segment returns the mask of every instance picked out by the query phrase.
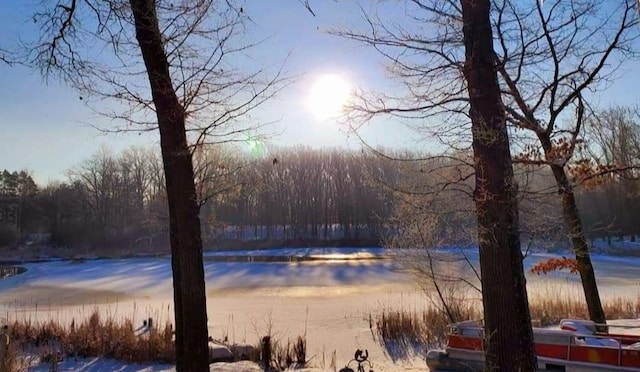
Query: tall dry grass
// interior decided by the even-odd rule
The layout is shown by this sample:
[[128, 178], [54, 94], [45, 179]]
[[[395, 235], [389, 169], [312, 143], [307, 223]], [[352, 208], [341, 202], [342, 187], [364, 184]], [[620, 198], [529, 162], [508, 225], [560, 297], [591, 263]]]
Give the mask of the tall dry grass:
[[[153, 362], [175, 364], [175, 350], [173, 329], [169, 322], [159, 327], [135, 327], [132, 318], [117, 319], [113, 316], [101, 314], [98, 308], [94, 308], [90, 313], [79, 320], [73, 319], [66, 324], [54, 319], [43, 321], [33, 321], [29, 318], [14, 320], [5, 326], [4, 331], [10, 341], [10, 347], [5, 354], [0, 351], [0, 372], [26, 372], [28, 364], [41, 363], [51, 364], [53, 371], [57, 363], [68, 358], [103, 357], [133, 363]], [[307, 362], [306, 330], [304, 336], [298, 336], [295, 342], [275, 340], [270, 346], [268, 363], [276, 370], [281, 371], [289, 368], [306, 366]], [[231, 360], [241, 360], [248, 359], [257, 363], [261, 358], [259, 347], [239, 344], [230, 345], [225, 340], [221, 345], [228, 347], [232, 355]]]
[[[589, 315], [581, 285], [550, 285], [541, 286], [529, 291], [531, 318], [540, 321], [541, 326], [557, 325], [562, 318], [588, 319]], [[627, 297], [615, 296], [603, 300], [603, 308], [607, 319], [622, 319], [637, 318], [640, 313], [640, 297]]]
[[27, 320], [16, 320], [8, 324], [7, 332], [12, 346], [16, 348], [19, 355], [36, 355], [44, 362], [54, 363], [68, 357], [105, 357], [134, 363], [153, 362], [171, 363], [175, 362], [175, 354], [172, 325], [168, 322], [159, 327], [149, 327], [143, 330], [136, 330], [131, 319], [126, 319], [118, 321], [111, 317], [102, 317], [96, 308], [87, 318], [79, 321], [72, 320], [70, 324], [65, 325], [53, 320], [42, 322]]
[[[446, 328], [450, 321], [443, 311], [434, 307], [428, 307], [421, 311], [405, 309], [400, 309], [384, 310], [379, 314], [375, 324], [378, 335], [385, 343], [394, 342], [404, 345], [417, 344], [429, 345], [435, 343], [441, 343], [444, 339], [446, 332]], [[479, 319], [481, 313], [477, 307], [468, 307], [466, 315], [465, 319]]]
[[[388, 308], [377, 314], [370, 314], [370, 326], [374, 335], [378, 336], [381, 343], [385, 345], [411, 345], [420, 344], [429, 346], [442, 344], [446, 337], [446, 326], [451, 322], [444, 311], [434, 306], [428, 306], [424, 309], [418, 310], [400, 306], [396, 308]], [[531, 296], [529, 302], [532, 319], [544, 327], [559, 324], [560, 320], [565, 318], [588, 319], [588, 310], [582, 294], [576, 289], [560, 289], [553, 286], [537, 291]], [[602, 302], [607, 319], [628, 319], [637, 318], [640, 314], [640, 297], [634, 298], [615, 297]], [[473, 299], [456, 304], [462, 316], [459, 320], [477, 320], [482, 318], [481, 302]]]

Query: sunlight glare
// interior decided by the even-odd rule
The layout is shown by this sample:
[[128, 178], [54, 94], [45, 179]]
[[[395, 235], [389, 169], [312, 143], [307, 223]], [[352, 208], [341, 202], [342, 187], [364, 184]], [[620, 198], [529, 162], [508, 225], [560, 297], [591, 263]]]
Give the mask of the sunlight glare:
[[351, 87], [347, 81], [339, 75], [331, 74], [318, 76], [313, 83], [309, 92], [307, 103], [308, 108], [317, 119], [322, 120], [331, 119], [340, 116], [344, 107], [347, 103], [351, 95]]

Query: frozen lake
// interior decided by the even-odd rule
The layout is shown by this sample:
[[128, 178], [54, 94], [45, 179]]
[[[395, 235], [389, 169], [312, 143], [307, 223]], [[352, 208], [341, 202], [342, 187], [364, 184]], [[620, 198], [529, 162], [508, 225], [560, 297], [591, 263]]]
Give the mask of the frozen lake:
[[[427, 371], [422, 356], [418, 355], [405, 361], [392, 361], [384, 355], [384, 350], [374, 339], [369, 324], [369, 315], [387, 309], [419, 310], [430, 303], [415, 283], [415, 278], [398, 270], [398, 264], [384, 257], [386, 252], [379, 248], [288, 248], [265, 251], [206, 252], [205, 257], [209, 334], [217, 338], [227, 336], [230, 340], [254, 343], [271, 328], [279, 339], [308, 334], [308, 352], [319, 360], [334, 354], [338, 361], [348, 361], [356, 348], [369, 349], [377, 362], [375, 371], [398, 371], [403, 363], [415, 371]], [[11, 319], [56, 320], [68, 323], [73, 319], [86, 317], [96, 308], [105, 315], [118, 318], [131, 318], [135, 323], [151, 316], [161, 321], [171, 321], [173, 316], [171, 266], [169, 257], [62, 261], [24, 264], [28, 272], [0, 281], [0, 317]], [[594, 263], [603, 297], [622, 296], [634, 299], [639, 295], [640, 259], [594, 256]], [[568, 295], [580, 294], [578, 276], [556, 273], [548, 276], [527, 275], [531, 293], [539, 289], [543, 294], [569, 287]], [[226, 262], [217, 259], [224, 256], [233, 257], [275, 256], [281, 258], [280, 262], [248, 261]], [[530, 254], [525, 261], [526, 268], [552, 256], [547, 254]], [[472, 262], [477, 262], [476, 250], [467, 250], [466, 254]], [[296, 260], [289, 261], [289, 257], [314, 258], [310, 261]]]
[[[410, 287], [414, 278], [400, 271], [397, 263], [387, 258], [382, 248], [284, 248], [271, 250], [215, 251], [205, 253], [205, 271], [208, 292], [217, 292], [235, 289], [259, 289], [278, 288], [292, 291], [297, 288], [299, 296], [305, 292], [300, 288], [343, 289], [367, 292], [382, 286], [390, 290], [396, 287], [402, 291]], [[95, 292], [97, 302], [104, 302], [100, 295], [108, 295], [116, 299], [122, 297], [139, 297], [144, 298], [165, 297], [171, 289], [171, 266], [169, 257], [155, 258], [142, 258], [58, 261], [25, 264], [26, 273], [0, 281], [0, 302], [28, 300], [32, 302], [59, 303], [72, 298], [80, 291]], [[640, 293], [640, 258], [616, 257], [594, 255], [593, 260], [599, 284], [604, 295], [628, 295], [634, 297]], [[530, 283], [550, 283], [579, 284], [579, 276], [563, 273], [555, 273], [547, 276], [526, 275]], [[536, 253], [527, 255], [525, 262], [525, 271], [541, 260], [559, 256]], [[224, 262], [225, 257], [266, 257], [282, 259], [275, 262], [252, 261]], [[471, 261], [477, 264], [477, 251], [470, 249], [464, 251]], [[36, 288], [49, 289], [36, 297]], [[318, 291], [309, 291], [308, 296], [316, 295]], [[292, 256], [299, 260], [288, 261]]]

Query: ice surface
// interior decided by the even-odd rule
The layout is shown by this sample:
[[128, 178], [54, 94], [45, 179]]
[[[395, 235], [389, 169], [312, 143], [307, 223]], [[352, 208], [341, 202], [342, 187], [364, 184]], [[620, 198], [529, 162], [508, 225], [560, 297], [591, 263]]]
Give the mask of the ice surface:
[[[389, 259], [294, 262], [223, 262], [205, 261], [209, 331], [213, 337], [228, 336], [231, 342], [254, 343], [272, 327], [275, 337], [284, 340], [307, 333], [308, 355], [313, 356], [313, 366], [328, 369], [333, 358], [339, 370], [351, 359], [356, 348], [368, 349], [375, 371], [399, 371], [409, 367], [414, 371], [427, 371], [423, 355], [407, 355], [404, 359], [392, 360], [378, 341], [373, 339], [367, 316], [384, 308], [420, 309], [428, 303], [410, 275], [398, 271], [398, 265]], [[0, 317], [40, 320], [55, 319], [65, 321], [89, 314], [96, 305], [102, 313], [131, 318], [136, 321], [153, 315], [160, 322], [172, 320], [172, 281], [170, 258], [162, 257], [101, 260], [66, 261], [26, 264], [26, 273], [0, 281]], [[593, 260], [603, 297], [621, 295], [636, 299], [640, 274], [640, 259], [594, 255]], [[381, 248], [288, 248], [264, 251], [207, 252], [208, 255], [270, 254], [288, 256], [368, 257], [385, 255]], [[99, 359], [79, 362], [84, 364], [60, 368], [60, 371], [80, 370], [87, 371], [173, 371], [172, 366], [131, 366], [112, 361]], [[579, 284], [578, 277], [559, 272], [548, 276], [527, 275], [530, 288], [548, 289], [550, 285], [574, 288]], [[533, 264], [554, 255], [536, 253], [528, 255], [524, 265], [529, 269]], [[478, 258], [474, 249], [466, 252], [472, 261]]]

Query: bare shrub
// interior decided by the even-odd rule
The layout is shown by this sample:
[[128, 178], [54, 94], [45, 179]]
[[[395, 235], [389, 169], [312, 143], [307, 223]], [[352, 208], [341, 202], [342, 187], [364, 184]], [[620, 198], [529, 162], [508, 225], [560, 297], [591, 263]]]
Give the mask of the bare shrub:
[[307, 346], [306, 337], [298, 336], [295, 342], [291, 342], [291, 340], [287, 338], [286, 343], [280, 340], [275, 340], [270, 336], [266, 336], [262, 338], [260, 350], [261, 350], [259, 361], [266, 365], [268, 362], [269, 366], [277, 371], [284, 371], [293, 368], [302, 368], [307, 366], [308, 362], [306, 358]]

